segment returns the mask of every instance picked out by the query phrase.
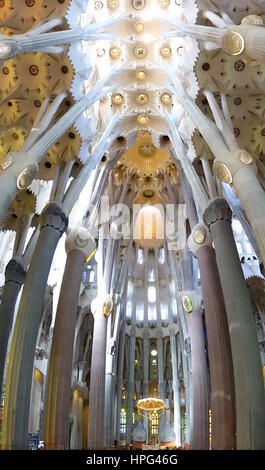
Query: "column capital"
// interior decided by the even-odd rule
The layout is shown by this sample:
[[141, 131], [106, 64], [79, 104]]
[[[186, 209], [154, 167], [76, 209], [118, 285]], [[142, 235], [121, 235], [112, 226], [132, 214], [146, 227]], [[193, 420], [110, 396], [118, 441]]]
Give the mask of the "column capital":
[[206, 246], [212, 247], [212, 239], [209, 231], [207, 227], [202, 223], [198, 223], [193, 229], [188, 239], [188, 246], [194, 256], [197, 257], [197, 253], [200, 248]]
[[68, 225], [68, 219], [62, 208], [55, 203], [48, 203], [44, 209], [43, 210], [40, 216], [40, 225], [41, 229], [45, 228], [46, 227], [51, 227], [58, 231], [62, 234], [64, 233]]
[[226, 199], [219, 197], [218, 197], [211, 200], [204, 212], [203, 217], [204, 222], [209, 228], [210, 230], [211, 225], [218, 221], [219, 221], [223, 220], [228, 222], [231, 223], [232, 219], [232, 211]]
[[149, 341], [149, 333], [148, 328], [144, 327], [143, 332], [143, 339], [148, 339]]
[[65, 247], [67, 254], [73, 251], [77, 250], [82, 252], [86, 258], [86, 259], [93, 253], [96, 248], [96, 244], [94, 239], [91, 235], [89, 231], [83, 227], [80, 227], [73, 229], [68, 233], [66, 238]]
[[86, 383], [79, 381], [74, 381], [72, 385], [72, 389], [77, 391], [80, 396], [85, 399], [88, 399], [88, 389]]
[[5, 271], [5, 282], [13, 282], [22, 285], [24, 282], [26, 275], [26, 271], [19, 259], [13, 258], [12, 258], [7, 265]]

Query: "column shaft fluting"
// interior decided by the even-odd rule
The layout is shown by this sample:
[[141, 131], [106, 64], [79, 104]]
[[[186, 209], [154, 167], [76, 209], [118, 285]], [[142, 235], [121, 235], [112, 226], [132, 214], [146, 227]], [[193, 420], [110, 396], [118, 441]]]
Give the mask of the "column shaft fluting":
[[265, 445], [265, 407], [264, 388], [256, 328], [249, 294], [242, 270], [232, 230], [231, 224], [232, 212], [226, 200], [222, 198], [215, 198], [209, 205], [204, 214], [204, 220], [211, 232], [216, 252], [216, 256], [222, 287], [227, 315], [233, 361], [236, 403], [237, 433], [237, 449], [263, 449]]
[[208, 449], [209, 447], [209, 403], [208, 380], [206, 361], [205, 344], [202, 320], [202, 315], [200, 310], [196, 309], [189, 314], [188, 323], [188, 327], [190, 335], [191, 343], [192, 378], [193, 396], [193, 449], [197, 450]]
[[15, 308], [17, 298], [26, 275], [26, 273], [22, 265], [17, 260], [13, 259], [7, 265], [5, 273], [5, 281], [0, 308], [0, 392], [1, 394], [3, 384], [5, 365], [6, 356], [9, 338], [12, 326]]
[[197, 250], [197, 255], [200, 271], [205, 315], [207, 332], [209, 357], [210, 368], [211, 390], [212, 432], [212, 448], [219, 450], [234, 449], [236, 445], [235, 440], [235, 434], [236, 430], [235, 421], [235, 403], [234, 390], [233, 367], [229, 333], [224, 302], [221, 285], [214, 249], [210, 246], [202, 246]]
[[46, 404], [45, 413], [45, 447], [48, 449], [56, 449], [61, 450], [69, 448], [69, 417], [71, 406], [71, 385], [72, 373], [73, 351], [77, 310], [80, 286], [85, 256], [82, 251], [74, 250], [69, 253], [67, 257], [59, 298], [54, 329], [50, 361], [49, 366]]
[[94, 379], [90, 381], [89, 404], [89, 426], [88, 447], [92, 449], [104, 449], [104, 431], [102, 427], [104, 423], [104, 411], [105, 389], [105, 374], [106, 352], [107, 319], [103, 314], [102, 303], [97, 309], [94, 320], [93, 343], [91, 365], [91, 372], [90, 377]]
[[10, 353], [6, 384], [6, 390], [2, 436], [2, 449], [27, 449], [28, 426], [30, 406], [30, 399], [34, 358], [36, 345], [43, 309], [43, 305], [49, 271], [57, 244], [67, 225], [67, 217], [56, 204], [48, 204], [41, 215], [41, 230], [28, 272], [21, 299], [14, 329]]

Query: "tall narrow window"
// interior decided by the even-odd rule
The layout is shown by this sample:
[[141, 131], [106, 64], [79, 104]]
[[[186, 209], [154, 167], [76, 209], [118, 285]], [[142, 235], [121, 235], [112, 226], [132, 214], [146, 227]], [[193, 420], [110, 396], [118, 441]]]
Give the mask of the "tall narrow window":
[[148, 289], [148, 301], [151, 302], [151, 303], [156, 301], [156, 287], [154, 286], [149, 286]]
[[120, 418], [120, 433], [121, 435], [125, 435], [126, 433], [126, 409], [124, 408], [121, 409]]
[[143, 321], [144, 317], [144, 306], [142, 302], [141, 302], [137, 304], [136, 309], [136, 321]]
[[139, 264], [143, 264], [144, 262], [144, 250], [141, 248], [139, 248], [138, 251], [138, 257], [137, 261]]
[[154, 436], [158, 435], [159, 429], [159, 416], [157, 411], [155, 411], [152, 413], [151, 424], [151, 432], [152, 436]]

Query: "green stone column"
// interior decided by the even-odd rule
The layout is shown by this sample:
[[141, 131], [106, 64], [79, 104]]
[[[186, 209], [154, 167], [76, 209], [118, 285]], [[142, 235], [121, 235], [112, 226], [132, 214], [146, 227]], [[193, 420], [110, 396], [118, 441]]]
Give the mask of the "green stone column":
[[17, 298], [26, 276], [26, 272], [24, 267], [21, 263], [19, 259], [12, 258], [6, 266], [5, 275], [5, 282], [0, 309], [0, 393], [2, 389], [6, 356], [10, 332], [11, 332], [14, 314]]
[[28, 272], [21, 299], [14, 330], [9, 358], [9, 362], [7, 375], [2, 436], [2, 449], [27, 449], [28, 426], [29, 418], [31, 389], [33, 368], [35, 351], [39, 328], [42, 316], [45, 291], [53, 256], [59, 240], [66, 229], [68, 220], [61, 208], [54, 203], [49, 203], [43, 211], [40, 217], [40, 233]]

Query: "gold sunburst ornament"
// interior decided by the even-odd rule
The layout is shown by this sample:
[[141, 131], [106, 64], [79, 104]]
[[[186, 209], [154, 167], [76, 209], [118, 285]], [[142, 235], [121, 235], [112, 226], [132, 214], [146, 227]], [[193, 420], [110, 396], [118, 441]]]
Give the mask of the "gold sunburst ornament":
[[144, 114], [140, 114], [137, 119], [137, 120], [140, 125], [147, 125], [148, 123], [148, 116], [147, 116]]
[[118, 59], [120, 57], [121, 53], [121, 49], [118, 47], [116, 46], [112, 46], [114, 47], [111, 47], [109, 52], [111, 57], [114, 59]]
[[163, 45], [160, 49], [160, 54], [165, 58], [167, 58], [171, 56], [172, 52], [171, 47], [167, 44]]
[[138, 69], [136, 72], [136, 76], [137, 80], [142, 81], [144, 81], [146, 78], [146, 73], [144, 69]]
[[122, 104], [124, 100], [122, 94], [118, 93], [114, 93], [112, 96], [112, 103], [116, 105], [120, 105]]
[[142, 105], [148, 103], [148, 95], [145, 93], [139, 93], [138, 95], [137, 93], [136, 99], [137, 103]]
[[138, 59], [142, 59], [146, 57], [147, 51], [145, 47], [141, 45], [137, 45], [134, 49], [134, 54]]
[[168, 105], [172, 103], [172, 95], [170, 93], [166, 92], [161, 95], [161, 102], [166, 105]]

